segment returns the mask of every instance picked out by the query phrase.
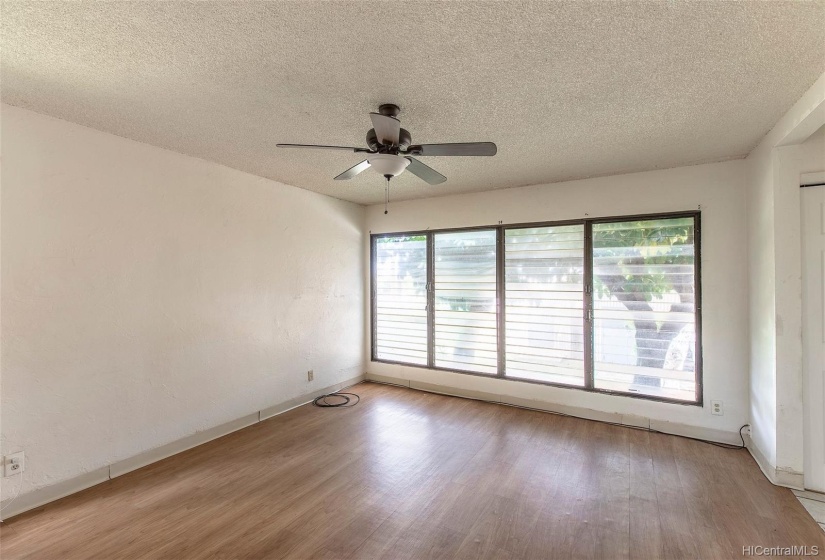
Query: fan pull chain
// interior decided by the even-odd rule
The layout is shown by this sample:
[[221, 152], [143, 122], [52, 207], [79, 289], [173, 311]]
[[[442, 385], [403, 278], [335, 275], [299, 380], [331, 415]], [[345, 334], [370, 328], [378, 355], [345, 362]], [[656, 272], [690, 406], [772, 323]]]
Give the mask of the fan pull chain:
[[385, 198], [385, 208], [384, 215], [388, 214], [389, 191], [389, 189], [390, 177], [386, 175]]

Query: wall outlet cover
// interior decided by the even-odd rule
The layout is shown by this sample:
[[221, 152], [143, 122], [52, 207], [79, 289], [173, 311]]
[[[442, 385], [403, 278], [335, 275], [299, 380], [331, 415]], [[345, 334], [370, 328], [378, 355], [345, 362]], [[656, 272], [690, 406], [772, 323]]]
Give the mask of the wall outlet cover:
[[724, 415], [724, 411], [723, 402], [718, 400], [711, 400], [711, 413], [714, 415]]
[[25, 469], [25, 456], [23, 451], [7, 455], [3, 458], [4, 478], [22, 473]]

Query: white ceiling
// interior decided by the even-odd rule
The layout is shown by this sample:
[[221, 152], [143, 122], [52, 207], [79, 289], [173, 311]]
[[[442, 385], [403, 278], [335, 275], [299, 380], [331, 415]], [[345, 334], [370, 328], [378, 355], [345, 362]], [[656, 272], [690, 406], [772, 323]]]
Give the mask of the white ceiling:
[[401, 105], [403, 126], [411, 131], [415, 143], [495, 141], [500, 152], [493, 158], [420, 158], [449, 178], [443, 185], [429, 186], [407, 172], [395, 181], [393, 199], [406, 199], [542, 183], [743, 157], [825, 69], [825, 1], [811, 2], [403, 2], [92, 2], [2, 2], [2, 98], [5, 102], [357, 203], [379, 203], [384, 195], [381, 176], [369, 171], [346, 183], [331, 178], [364, 158], [351, 153], [275, 149], [276, 142], [363, 145], [371, 111], [384, 101]]

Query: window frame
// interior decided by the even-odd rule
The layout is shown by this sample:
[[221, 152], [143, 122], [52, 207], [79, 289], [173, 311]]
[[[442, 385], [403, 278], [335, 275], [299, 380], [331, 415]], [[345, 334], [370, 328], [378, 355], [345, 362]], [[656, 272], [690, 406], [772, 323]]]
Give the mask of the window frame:
[[502, 367], [501, 358], [502, 360], [500, 329], [503, 314], [501, 305], [500, 288], [499, 256], [502, 252], [500, 248], [502, 233], [498, 227], [475, 227], [471, 228], [455, 228], [448, 230], [432, 230], [431, 239], [432, 258], [428, 263], [428, 270], [432, 269], [429, 287], [428, 309], [432, 310], [433, 319], [428, 323], [434, 351], [436, 344], [436, 328], [435, 317], [436, 313], [435, 266], [435, 237], [441, 234], [462, 233], [476, 231], [495, 233], [495, 246], [496, 256], [495, 260], [496, 296], [496, 343], [497, 348], [496, 365], [496, 373], [494, 374], [454, 368], [449, 368], [435, 365], [435, 352], [432, 357], [433, 368], [445, 371], [464, 372], [491, 378], [501, 377]]
[[[417, 232], [412, 234], [400, 233], [371, 234], [370, 259], [371, 278], [370, 283], [370, 339], [371, 361], [394, 364], [406, 365], [416, 367], [429, 368], [433, 359], [433, 335], [431, 326], [433, 319], [431, 315], [430, 286], [433, 279], [432, 274], [432, 248], [431, 237], [423, 232]], [[377, 265], [377, 239], [382, 238], [413, 236], [422, 236], [426, 236], [425, 247], [426, 254], [425, 259], [426, 272], [425, 297], [427, 308], [426, 318], [427, 360], [427, 365], [381, 359], [377, 358], [378, 347], [377, 343], [378, 325], [377, 298]]]
[[[628, 215], [539, 222], [532, 222], [449, 228], [370, 234], [370, 349], [372, 362], [427, 369], [523, 383], [528, 383], [623, 397], [690, 406], [702, 407], [704, 402], [702, 337], [701, 218], [701, 210]], [[593, 251], [592, 224], [611, 223], [687, 217], [694, 218], [694, 236], [695, 346], [694, 351], [696, 400], [692, 401], [605, 389], [594, 388], [594, 350], [593, 305]], [[565, 225], [582, 225], [584, 229], [584, 277], [582, 315], [584, 335], [584, 386], [577, 386], [545, 381], [507, 377], [506, 373], [505, 260], [504, 246], [505, 232], [511, 229], [563, 226]], [[440, 233], [455, 233], [478, 230], [496, 230], [496, 299], [498, 355], [498, 370], [496, 374], [491, 374], [434, 366], [434, 344], [435, 335], [434, 320], [435, 311], [434, 268], [434, 250], [433, 235]], [[377, 276], [376, 241], [382, 237], [425, 235], [427, 245], [427, 282], [426, 286], [428, 357], [426, 365], [379, 359], [376, 355], [377, 315], [376, 310]]]

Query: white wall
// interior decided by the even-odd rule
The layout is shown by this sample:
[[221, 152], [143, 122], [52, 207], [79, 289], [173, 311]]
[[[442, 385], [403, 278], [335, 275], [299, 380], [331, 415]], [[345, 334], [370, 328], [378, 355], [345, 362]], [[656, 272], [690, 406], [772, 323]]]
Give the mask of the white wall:
[[[383, 204], [367, 208], [367, 228], [373, 233], [556, 220], [702, 209], [702, 258], [704, 387], [705, 407], [660, 403], [627, 397], [590, 393], [582, 391], [373, 362], [367, 363], [369, 373], [519, 397], [602, 411], [640, 415], [654, 419], [731, 432], [737, 431], [748, 420], [748, 362], [747, 231], [743, 161], [688, 167], [481, 193], [391, 203], [388, 216], [383, 214]], [[724, 401], [725, 416], [712, 416], [709, 409], [711, 399]], [[364, 251], [368, 256], [369, 240], [365, 238]]]
[[[364, 307], [363, 278], [364, 208], [199, 160], [19, 109], [2, 105], [2, 452], [24, 449], [28, 460], [22, 493], [50, 485], [287, 400], [362, 374]], [[17, 491], [16, 482], [4, 479], [3, 498]], [[315, 382], [306, 382], [306, 370], [315, 370]]]
[[752, 450], [766, 473], [774, 482], [794, 486], [802, 486], [804, 461], [801, 342], [802, 320], [801, 281], [800, 174], [825, 170], [825, 156], [822, 133], [817, 134], [808, 142], [804, 142], [825, 123], [825, 74], [789, 110], [745, 160], [746, 188], [748, 196], [750, 375], [750, 415]]
[[776, 272], [773, 205], [774, 163], [772, 150], [761, 147], [746, 159], [746, 179], [748, 194], [748, 210], [749, 264], [748, 275], [750, 352], [749, 357], [750, 383], [750, 407], [751, 439], [770, 464], [776, 465]]
[[777, 370], [782, 372], [777, 388], [777, 425], [782, 437], [777, 438], [777, 467], [793, 473], [804, 472], [803, 447], [803, 433], [799, 427], [803, 425], [802, 313], [802, 259], [800, 191], [800, 176], [805, 173], [825, 171], [825, 136], [818, 134], [802, 144], [777, 148], [776, 153], [774, 209], [777, 227], [774, 235], [776, 246], [781, 249], [776, 252], [776, 354]]

